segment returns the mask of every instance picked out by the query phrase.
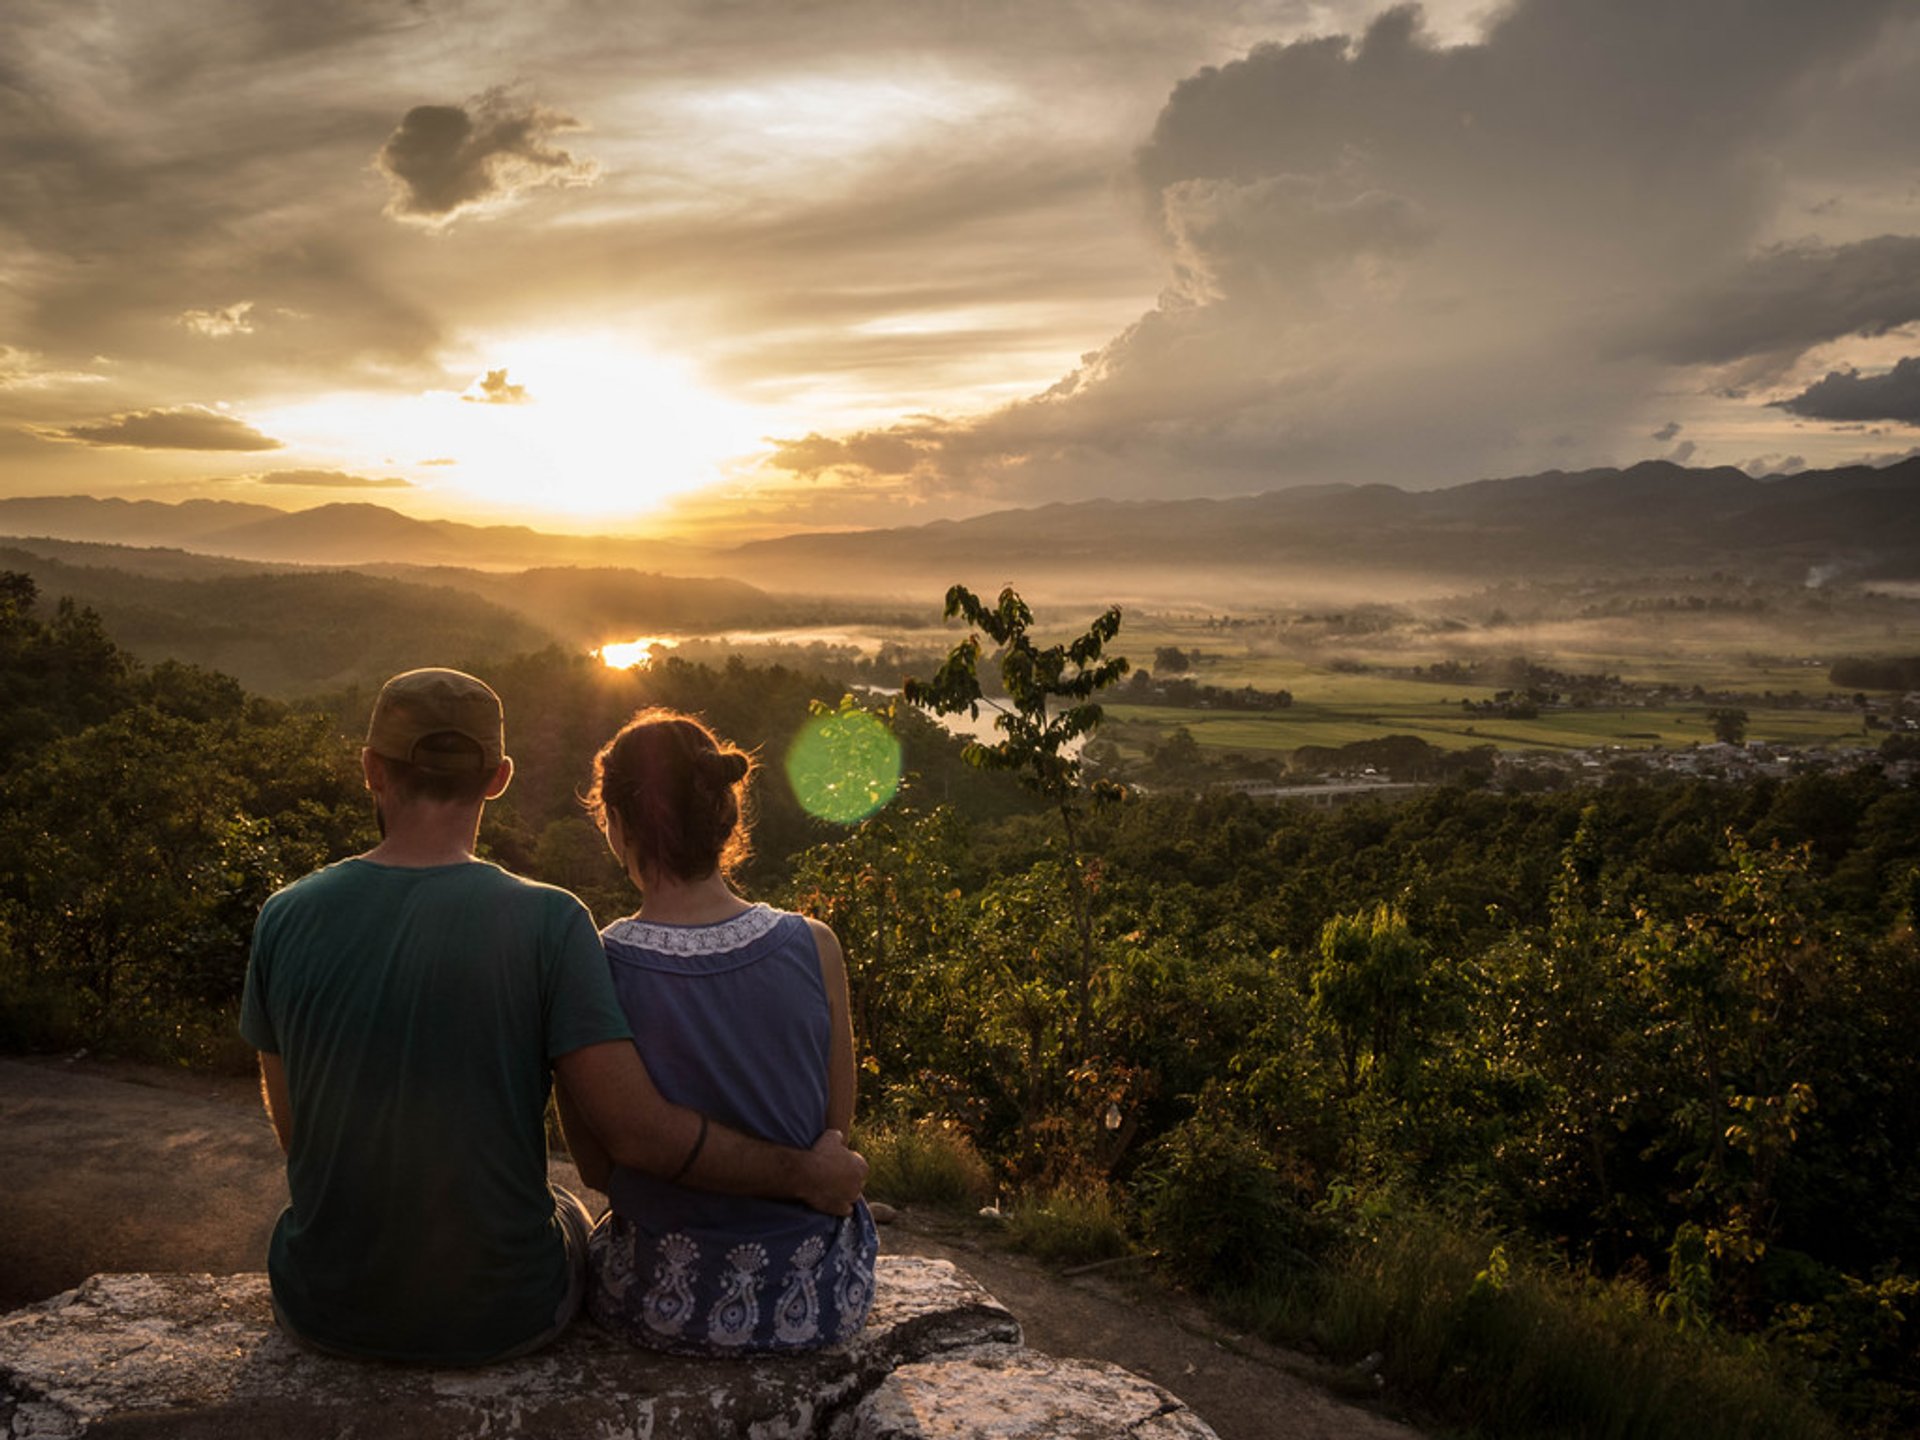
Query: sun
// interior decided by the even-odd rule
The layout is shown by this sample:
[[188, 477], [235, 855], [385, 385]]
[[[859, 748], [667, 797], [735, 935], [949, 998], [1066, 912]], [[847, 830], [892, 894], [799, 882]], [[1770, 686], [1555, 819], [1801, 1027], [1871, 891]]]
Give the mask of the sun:
[[335, 396], [263, 414], [260, 421], [303, 453], [330, 455], [341, 467], [372, 474], [400, 469], [441, 501], [525, 518], [645, 516], [674, 496], [722, 481], [728, 464], [765, 449], [764, 435], [779, 431], [780, 419], [710, 390], [684, 365], [625, 337], [604, 333], [555, 333], [480, 340], [467, 347], [476, 359], [467, 388], [405, 396]]
[[705, 389], [682, 365], [610, 336], [557, 335], [519, 338], [487, 347], [488, 368], [458, 400], [464, 441], [457, 480], [462, 489], [494, 499], [537, 499], [540, 507], [582, 514], [640, 513], [654, 508], [667, 497], [717, 482], [724, 461], [762, 447], [767, 417]]

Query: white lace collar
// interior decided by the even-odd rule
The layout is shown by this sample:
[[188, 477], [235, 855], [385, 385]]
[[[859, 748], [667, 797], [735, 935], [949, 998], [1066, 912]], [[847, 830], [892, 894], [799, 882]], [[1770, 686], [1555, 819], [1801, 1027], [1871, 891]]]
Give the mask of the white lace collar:
[[747, 910], [725, 920], [702, 925], [675, 925], [630, 918], [613, 923], [605, 933], [609, 939], [667, 955], [700, 957], [731, 953], [762, 939], [778, 925], [781, 913], [764, 904], [756, 904]]

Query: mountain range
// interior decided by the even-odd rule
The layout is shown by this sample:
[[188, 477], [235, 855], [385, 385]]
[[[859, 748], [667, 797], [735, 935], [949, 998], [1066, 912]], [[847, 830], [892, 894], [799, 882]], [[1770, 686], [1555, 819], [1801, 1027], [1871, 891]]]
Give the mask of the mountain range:
[[1920, 578], [1920, 461], [1918, 457], [1887, 468], [1853, 467], [1758, 480], [1735, 468], [1691, 469], [1664, 462], [1483, 481], [1442, 490], [1406, 491], [1387, 485], [1308, 487], [1226, 499], [1083, 502], [1012, 511], [894, 531], [795, 536], [738, 547], [725, 558], [734, 565], [747, 560], [763, 585], [811, 572], [868, 573], [882, 579], [910, 573], [1125, 574], [1154, 590], [1184, 574], [1266, 595], [1341, 576], [1351, 581], [1423, 578], [1460, 586], [1507, 580], [1711, 572], [1777, 580]]
[[1008, 581], [1036, 591], [1126, 587], [1141, 595], [1190, 593], [1195, 600], [1284, 594], [1290, 585], [1341, 577], [1350, 582], [1417, 578], [1453, 585], [1590, 575], [1715, 572], [1776, 580], [1807, 578], [1920, 579], [1920, 456], [1881, 468], [1857, 466], [1758, 479], [1732, 467], [1689, 468], [1665, 462], [1487, 480], [1439, 490], [1409, 491], [1385, 484], [1300, 487], [1235, 498], [1059, 503], [895, 529], [792, 535], [724, 549], [416, 519], [366, 503], [330, 504], [292, 513], [234, 500], [161, 503], [64, 496], [0, 500], [0, 534], [177, 548], [256, 562], [350, 565], [454, 566], [482, 570], [589, 567], [722, 577], [789, 591], [926, 595], [928, 584], [963, 579], [987, 589]]
[[614, 536], [552, 534], [521, 526], [479, 526], [452, 521], [415, 519], [383, 506], [360, 502], [332, 503], [292, 512], [252, 502], [194, 500], [176, 503], [83, 496], [0, 498], [0, 535], [49, 538], [135, 546], [168, 546], [203, 554], [257, 561], [340, 566], [391, 563], [513, 569], [542, 565], [598, 565], [659, 570], [667, 559], [679, 570], [704, 553], [695, 547]]

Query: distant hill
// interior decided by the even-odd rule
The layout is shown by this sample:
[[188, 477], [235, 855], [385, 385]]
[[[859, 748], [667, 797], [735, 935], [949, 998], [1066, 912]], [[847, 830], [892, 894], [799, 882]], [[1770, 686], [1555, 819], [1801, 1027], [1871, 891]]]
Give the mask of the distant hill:
[[542, 567], [510, 574], [451, 567], [395, 567], [367, 567], [399, 578], [442, 585], [470, 593], [518, 613], [555, 635], [588, 646], [662, 632], [710, 631], [804, 623], [791, 604], [741, 581], [682, 577], [603, 567]]
[[[337, 504], [291, 513], [222, 500], [169, 505], [83, 498], [0, 500], [0, 534], [130, 541], [256, 561], [533, 571], [501, 586], [469, 576], [448, 581], [575, 634], [595, 626], [674, 625], [676, 614], [752, 614], [768, 588], [810, 594], [936, 596], [955, 578], [988, 590], [1010, 581], [1030, 593], [1087, 592], [1215, 604], [1278, 596], [1318, 584], [1475, 586], [1507, 580], [1718, 572], [1754, 578], [1920, 578], [1920, 458], [1882, 468], [1852, 467], [1757, 479], [1733, 468], [1692, 469], [1664, 462], [1486, 480], [1442, 490], [1406, 491], [1387, 484], [1311, 486], [1235, 498], [1054, 504], [895, 529], [787, 536], [723, 550], [415, 520], [370, 503]], [[661, 576], [723, 576], [756, 589], [682, 591]]]
[[32, 538], [0, 543], [0, 567], [32, 574], [48, 605], [67, 595], [101, 613], [115, 639], [146, 661], [172, 657], [225, 670], [258, 691], [281, 694], [381, 678], [406, 665], [512, 654], [558, 642], [579, 650], [650, 634], [777, 628], [846, 619], [844, 611], [773, 596], [741, 581], [675, 577], [610, 568], [548, 567], [509, 573], [445, 566], [314, 567], [195, 554], [184, 550]]
[[[107, 563], [74, 563], [85, 553], [76, 546], [57, 559], [39, 551], [46, 542], [0, 547], [0, 568], [31, 574], [47, 606], [64, 596], [98, 611], [111, 638], [142, 660], [172, 658], [216, 669], [238, 678], [250, 690], [284, 697], [376, 682], [419, 664], [481, 665], [490, 658], [538, 650], [554, 642], [554, 635], [512, 611], [447, 585], [426, 585], [338, 570], [264, 571], [167, 552], [141, 552], [102, 548], [88, 559]], [[171, 575], [150, 573], [140, 557], [166, 554]], [[207, 569], [192, 577], [194, 559]]]

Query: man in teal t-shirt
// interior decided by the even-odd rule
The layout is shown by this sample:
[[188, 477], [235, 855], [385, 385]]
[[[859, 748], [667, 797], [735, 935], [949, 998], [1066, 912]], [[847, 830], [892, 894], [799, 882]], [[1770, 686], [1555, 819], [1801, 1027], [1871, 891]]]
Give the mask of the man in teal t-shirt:
[[831, 1131], [805, 1153], [754, 1141], [661, 1100], [634, 1052], [591, 918], [575, 897], [473, 858], [483, 804], [503, 792], [511, 775], [498, 699], [482, 682], [456, 671], [423, 669], [393, 678], [377, 700], [362, 761], [383, 836], [375, 849], [306, 877], [269, 898], [258, 919], [243, 1001], [241, 1032], [259, 1052], [267, 1107], [287, 1157], [291, 1200], [272, 1236], [268, 1266], [278, 1320], [298, 1341], [338, 1353], [435, 1364], [478, 1364], [531, 1350], [555, 1337], [577, 1311], [584, 1288], [586, 1212], [576, 1199], [547, 1185], [544, 1112], [556, 1068], [597, 1129], [628, 1151], [621, 1163], [713, 1188], [801, 1200], [843, 1214], [857, 1196], [866, 1165]]

